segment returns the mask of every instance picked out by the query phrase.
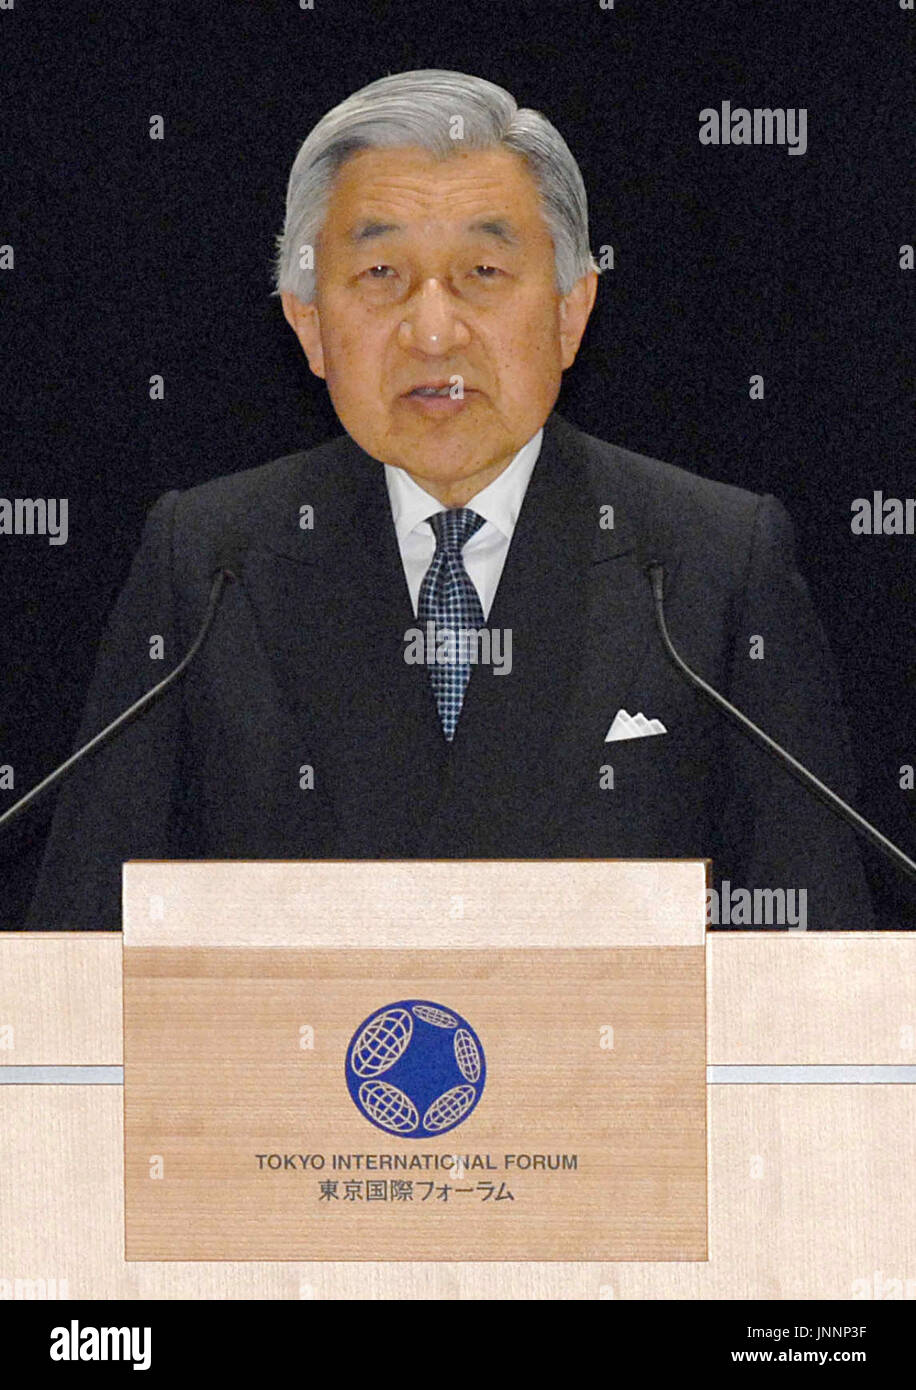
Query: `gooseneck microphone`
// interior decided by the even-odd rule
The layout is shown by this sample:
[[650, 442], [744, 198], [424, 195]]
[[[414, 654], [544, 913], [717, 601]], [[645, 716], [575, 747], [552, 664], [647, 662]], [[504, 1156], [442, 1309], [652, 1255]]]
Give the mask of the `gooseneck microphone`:
[[118, 732], [155, 702], [185, 671], [194, 659], [207, 638], [227, 585], [237, 580], [235, 574], [229, 569], [221, 566], [214, 574], [204, 617], [194, 641], [184, 656], [171, 672], [49, 774], [0, 816], [0, 830], [7, 826], [45, 792], [53, 786], [83, 759], [113, 738]]
[[828, 807], [887, 855], [911, 877], [916, 878], [916, 863], [853, 808], [700, 676], [689, 667], [673, 646], [666, 624], [664, 609], [664, 566], [654, 559], [643, 566], [650, 581], [654, 598], [657, 627], [667, 653], [679, 671], [712, 702], [738, 724], [742, 730], [779, 761]]

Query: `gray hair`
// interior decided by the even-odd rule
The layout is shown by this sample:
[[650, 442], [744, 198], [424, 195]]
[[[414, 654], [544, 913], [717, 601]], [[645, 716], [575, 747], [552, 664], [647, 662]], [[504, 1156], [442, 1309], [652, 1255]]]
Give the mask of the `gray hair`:
[[304, 303], [310, 303], [315, 293], [315, 271], [300, 266], [301, 248], [316, 246], [336, 174], [346, 159], [360, 149], [420, 146], [442, 160], [457, 149], [483, 150], [501, 146], [525, 158], [538, 189], [545, 221], [554, 242], [556, 289], [564, 296], [588, 270], [599, 271], [589, 249], [586, 191], [578, 165], [561, 135], [539, 111], [520, 107], [507, 91], [484, 79], [451, 71], [431, 69], [398, 73], [373, 82], [345, 99], [321, 118], [300, 147], [292, 167], [287, 190], [285, 225], [277, 240], [274, 295], [288, 290]]

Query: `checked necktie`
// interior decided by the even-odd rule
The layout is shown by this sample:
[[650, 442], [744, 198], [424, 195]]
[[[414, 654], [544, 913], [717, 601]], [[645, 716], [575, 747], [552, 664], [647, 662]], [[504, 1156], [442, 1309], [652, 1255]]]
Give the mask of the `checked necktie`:
[[444, 734], [449, 743], [453, 739], [470, 673], [470, 666], [459, 638], [458, 629], [480, 629], [484, 627], [484, 617], [478, 594], [465, 569], [462, 557], [462, 547], [484, 523], [484, 518], [468, 508], [457, 508], [434, 514], [427, 519], [435, 534], [436, 550], [421, 585], [418, 604], [418, 617], [426, 632], [430, 632], [429, 623], [433, 623], [437, 644], [444, 631], [454, 633], [454, 641], [444, 650], [449, 660], [436, 659], [428, 668]]

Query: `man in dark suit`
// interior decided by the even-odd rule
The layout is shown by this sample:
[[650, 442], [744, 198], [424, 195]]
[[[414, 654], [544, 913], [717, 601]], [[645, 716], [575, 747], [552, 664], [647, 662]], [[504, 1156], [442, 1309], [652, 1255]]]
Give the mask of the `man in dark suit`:
[[[781, 504], [627, 452], [577, 431], [554, 411], [562, 373], [573, 362], [595, 298], [597, 273], [588, 249], [585, 195], [576, 163], [553, 126], [491, 84], [459, 74], [420, 71], [381, 80], [334, 108], [306, 139], [292, 171], [277, 274], [284, 310], [315, 372], [324, 378], [346, 434], [318, 448], [160, 498], [149, 515], [138, 555], [105, 636], [79, 739], [86, 739], [151, 685], [150, 637], [159, 636], [169, 665], [189, 646], [201, 622], [214, 569], [227, 562], [235, 574], [207, 642], [179, 686], [73, 774], [60, 796], [29, 927], [113, 930], [119, 925], [120, 862], [128, 858], [711, 857], [716, 877], [740, 889], [805, 893], [805, 926], [819, 930], [873, 926], [855, 837], [778, 765], [729, 725], [673, 668], [657, 637], [645, 559], [665, 562], [668, 626], [685, 659], [844, 796], [854, 796], [852, 762], [830, 657], [793, 557], [790, 522]], [[459, 629], [501, 635], [502, 666], [457, 658], [410, 661], [411, 635]], [[654, 720], [640, 737], [629, 716]]]

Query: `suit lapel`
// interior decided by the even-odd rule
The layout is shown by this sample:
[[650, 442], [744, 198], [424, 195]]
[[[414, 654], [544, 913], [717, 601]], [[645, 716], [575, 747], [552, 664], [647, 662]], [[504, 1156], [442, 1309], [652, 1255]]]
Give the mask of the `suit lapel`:
[[[566, 805], [581, 787], [583, 768], [597, 780], [609, 716], [625, 699], [652, 627], [649, 587], [638, 562], [635, 527], [618, 495], [601, 495], [604, 479], [613, 491], [613, 474], [596, 475], [588, 466], [583, 436], [554, 414], [546, 424], [542, 449], [526, 493], [489, 620], [490, 628], [512, 629], [512, 673], [498, 676], [485, 666], [473, 668], [449, 761], [443, 799], [427, 840], [427, 849], [453, 841], [458, 856], [518, 854], [520, 844], [538, 845], [558, 830]], [[614, 529], [600, 526], [602, 505], [614, 505]]]
[[[315, 505], [314, 530], [303, 532], [285, 518], [247, 554], [243, 575], [301, 752], [299, 762], [314, 765], [316, 790], [330, 799], [351, 857], [411, 855], [433, 812], [445, 749], [425, 668], [404, 662], [404, 633], [415, 623], [394, 530], [382, 466], [347, 437], [334, 442], [331, 464]], [[301, 497], [289, 500], [288, 515], [297, 518]]]

